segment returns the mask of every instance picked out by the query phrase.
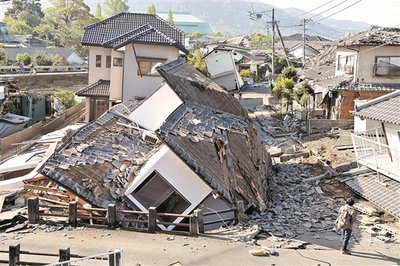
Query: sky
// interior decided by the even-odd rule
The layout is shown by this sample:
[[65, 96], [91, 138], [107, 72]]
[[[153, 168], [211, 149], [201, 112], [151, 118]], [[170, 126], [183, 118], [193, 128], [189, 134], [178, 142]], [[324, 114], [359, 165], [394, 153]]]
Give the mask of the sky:
[[[330, 17], [336, 19], [346, 19], [364, 22], [374, 25], [393, 27], [400, 27], [400, 0], [362, 0], [358, 2], [360, 0], [259, 0], [262, 2], [270, 4], [278, 8], [287, 8], [292, 7], [308, 11], [318, 8], [311, 13], [317, 13], [324, 12], [321, 16], [328, 16], [355, 3], [357, 3], [343, 11]], [[333, 8], [329, 11], [325, 12], [324, 11]], [[305, 14], [306, 16], [312, 16], [308, 14]], [[333, 9], [335, 5], [339, 5]]]

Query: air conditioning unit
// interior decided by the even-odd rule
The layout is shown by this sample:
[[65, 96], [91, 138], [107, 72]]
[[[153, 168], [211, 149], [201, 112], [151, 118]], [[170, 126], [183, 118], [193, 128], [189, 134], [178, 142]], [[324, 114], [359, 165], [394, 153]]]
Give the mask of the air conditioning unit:
[[143, 131], [142, 134], [142, 140], [143, 140], [152, 144], [156, 144], [158, 140], [157, 136], [155, 134], [148, 131]]

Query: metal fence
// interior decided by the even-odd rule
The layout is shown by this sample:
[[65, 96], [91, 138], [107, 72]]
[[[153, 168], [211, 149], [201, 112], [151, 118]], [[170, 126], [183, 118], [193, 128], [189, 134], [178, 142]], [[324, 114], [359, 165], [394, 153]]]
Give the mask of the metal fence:
[[[87, 71], [88, 69], [88, 65], [70, 65], [68, 66], [35, 66], [34, 69], [36, 73], [59, 72], [80, 72]], [[16, 66], [0, 66], [0, 74], [20, 73], [20, 69], [18, 65]], [[26, 66], [24, 69], [25, 73], [30, 73], [31, 71], [30, 67]]]
[[64, 261], [57, 263], [47, 264], [47, 266], [72, 266], [70, 265], [79, 266], [122, 266], [124, 265], [123, 256], [123, 249], [116, 249], [116, 250], [108, 252], [80, 258]]
[[[4, 260], [0, 259], [0, 264], [2, 265], [17, 266], [22, 265], [37, 266], [41, 265], [64, 266], [68, 266], [72, 265], [77, 266], [81, 265], [106, 266], [120, 266], [124, 265], [123, 256], [123, 249], [121, 248], [111, 251], [88, 256], [84, 256], [70, 253], [70, 248], [59, 249], [59, 253], [39, 252], [33, 252], [22, 250], [20, 244], [18, 244], [9, 246], [9, 250], [0, 250], [0, 253], [8, 253], [8, 260]], [[45, 262], [48, 261], [54, 261], [56, 257], [59, 262]]]

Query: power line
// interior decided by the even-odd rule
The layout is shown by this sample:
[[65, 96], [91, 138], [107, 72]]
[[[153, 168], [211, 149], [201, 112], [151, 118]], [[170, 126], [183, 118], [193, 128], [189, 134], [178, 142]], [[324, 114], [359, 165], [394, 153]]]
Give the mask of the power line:
[[348, 1], [349, 0], [345, 0], [343, 1], [338, 4], [334, 5], [334, 6], [327, 9], [323, 11], [308, 18], [309, 19], [311, 19], [322, 14], [327, 12]]
[[326, 19], [339, 13], [349, 8], [362, 1], [363, 0], [357, 0], [359, 1], [355, 2], [352, 4], [332, 14], [321, 19], [317, 20], [318, 23], [320, 21]]
[[297, 16], [299, 17], [304, 16], [304, 15], [312, 12], [330, 3], [334, 1], [335, 0], [332, 0], [328, 2], [309, 11], [307, 11]]

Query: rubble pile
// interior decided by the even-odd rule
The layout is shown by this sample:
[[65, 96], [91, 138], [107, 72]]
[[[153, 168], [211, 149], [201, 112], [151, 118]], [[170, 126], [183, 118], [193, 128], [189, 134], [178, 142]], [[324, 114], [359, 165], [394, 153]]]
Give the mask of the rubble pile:
[[287, 163], [276, 165], [277, 172], [272, 183], [272, 203], [268, 211], [262, 214], [254, 214], [249, 217], [249, 223], [258, 223], [263, 229], [263, 231], [267, 232], [271, 235], [279, 237], [287, 237], [292, 238], [307, 232], [313, 232], [318, 239], [318, 232], [323, 231], [328, 231], [333, 230], [338, 209], [343, 202], [340, 198], [333, 199], [325, 194], [321, 186], [322, 183], [329, 183], [333, 180], [317, 180], [310, 182], [305, 180], [311, 176], [311, 170], [309, 166], [301, 164], [294, 160], [291, 160]]

